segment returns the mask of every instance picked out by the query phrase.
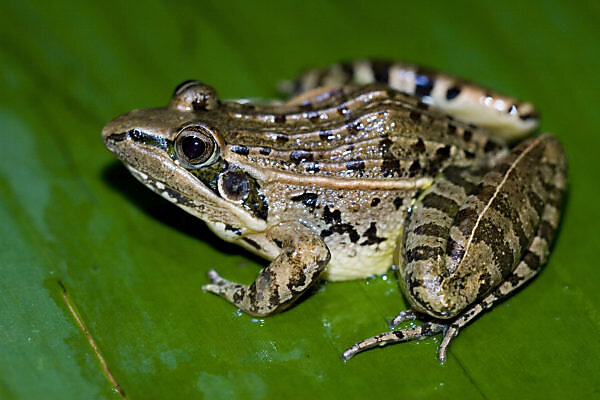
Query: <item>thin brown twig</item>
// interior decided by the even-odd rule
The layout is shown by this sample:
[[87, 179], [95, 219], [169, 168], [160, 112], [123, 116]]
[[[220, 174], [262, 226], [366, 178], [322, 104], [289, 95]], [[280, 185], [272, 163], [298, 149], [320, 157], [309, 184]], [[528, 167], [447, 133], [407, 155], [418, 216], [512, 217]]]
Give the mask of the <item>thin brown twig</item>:
[[109, 381], [117, 392], [124, 398], [126, 398], [126, 394], [114, 377], [109, 368], [104, 358], [100, 352], [94, 340], [83, 322], [75, 310], [72, 304], [67, 295], [66, 289], [63, 283], [58, 282], [62, 289], [62, 296], [64, 300], [67, 305], [69, 310], [80, 328], [84, 334], [97, 357], [103, 369], [103, 370]]

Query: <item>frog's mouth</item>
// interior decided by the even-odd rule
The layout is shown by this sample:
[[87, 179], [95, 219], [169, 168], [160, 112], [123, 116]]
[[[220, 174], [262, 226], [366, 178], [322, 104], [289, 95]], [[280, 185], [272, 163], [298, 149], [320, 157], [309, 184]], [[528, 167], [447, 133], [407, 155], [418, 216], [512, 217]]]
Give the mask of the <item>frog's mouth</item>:
[[224, 224], [239, 227], [245, 231], [258, 232], [265, 230], [268, 212], [266, 201], [260, 203], [265, 207], [251, 208], [230, 202], [220, 196], [216, 186], [219, 174], [228, 168], [223, 164], [201, 170], [188, 170], [179, 164], [174, 149], [173, 142], [163, 137], [146, 133], [138, 129], [134, 129], [118, 133], [108, 133], [106, 127], [102, 135], [107, 148], [121, 160], [138, 180], [153, 191], [184, 209], [189, 213], [207, 222]]

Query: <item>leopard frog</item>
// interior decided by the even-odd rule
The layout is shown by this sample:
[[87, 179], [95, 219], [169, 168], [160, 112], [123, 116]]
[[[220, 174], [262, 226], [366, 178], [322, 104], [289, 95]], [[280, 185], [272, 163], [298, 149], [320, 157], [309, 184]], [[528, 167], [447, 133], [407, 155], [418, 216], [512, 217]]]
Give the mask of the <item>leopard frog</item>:
[[357, 343], [342, 354], [344, 359], [371, 347], [444, 333], [438, 354], [443, 363], [450, 340], [477, 315], [535, 276], [546, 261], [558, 222], [566, 180], [566, 155], [557, 140], [551, 134], [532, 137], [512, 147], [537, 127], [538, 120], [533, 106], [448, 76], [401, 63], [363, 60], [309, 71], [283, 86], [293, 97], [285, 103], [256, 103], [244, 101], [221, 102], [212, 86], [188, 80], [177, 87], [167, 107], [131, 111], [107, 124], [102, 132], [104, 143], [144, 185], [204, 221], [219, 237], [242, 246], [271, 261], [250, 285], [231, 282], [210, 269], [204, 290], [216, 294], [250, 315], [263, 317], [286, 309], [321, 278], [336, 281], [362, 278], [383, 273], [395, 264], [400, 286], [411, 307], [393, 319], [391, 328], [410, 318], [425, 317], [426, 322], [413, 328], [389, 331]]

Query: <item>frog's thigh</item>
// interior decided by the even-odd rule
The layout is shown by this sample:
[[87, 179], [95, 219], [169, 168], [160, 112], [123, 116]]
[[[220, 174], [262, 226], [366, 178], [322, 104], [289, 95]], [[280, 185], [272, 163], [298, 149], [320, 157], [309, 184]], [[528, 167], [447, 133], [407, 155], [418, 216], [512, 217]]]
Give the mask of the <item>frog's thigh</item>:
[[301, 226], [292, 226], [286, 225], [273, 228], [267, 234], [282, 243], [282, 250], [279, 256], [274, 259], [271, 264], [260, 272], [254, 283], [248, 286], [235, 283], [223, 279], [214, 271], [208, 272], [212, 283], [202, 288], [223, 297], [246, 313], [257, 316], [265, 316], [283, 310], [289, 306], [317, 280], [330, 258], [329, 250], [321, 239]]
[[544, 208], [536, 234], [517, 266], [505, 280], [490, 293], [471, 305], [456, 318], [446, 329], [442, 343], [440, 344], [439, 355], [441, 362], [445, 360], [448, 346], [453, 337], [457, 335], [460, 329], [468, 324], [480, 314], [524, 285], [538, 274], [547, 260], [551, 244], [559, 222], [559, 211], [564, 192], [564, 187], [552, 186], [549, 190], [549, 199]]
[[[521, 261], [534, 261], [541, 266], [546, 261], [549, 246], [558, 222], [562, 197], [566, 184], [566, 158], [560, 145], [552, 136], [544, 135], [521, 143], [473, 188], [463, 175], [448, 170], [414, 208], [405, 237], [404, 255], [405, 263], [400, 272], [407, 295], [414, 308], [439, 318], [451, 318], [457, 316], [470, 305], [496, 287], [522, 273], [517, 267]], [[442, 195], [441, 188], [452, 184], [455, 190]]]
[[423, 102], [431, 105], [436, 109], [460, 121], [470, 124], [475, 124], [504, 139], [512, 140], [524, 137], [538, 126], [539, 121], [535, 108], [532, 104], [518, 101], [508, 96], [493, 92], [488, 89], [449, 75], [421, 68], [414, 65], [401, 62], [374, 60], [356, 60], [351, 62], [331, 65], [327, 68], [312, 69], [306, 71], [296, 79], [282, 84], [280, 88], [283, 92], [293, 96], [301, 95], [311, 97], [310, 92], [316, 88], [327, 86], [339, 86], [355, 84], [361, 85], [375, 83], [388, 85], [392, 88]]

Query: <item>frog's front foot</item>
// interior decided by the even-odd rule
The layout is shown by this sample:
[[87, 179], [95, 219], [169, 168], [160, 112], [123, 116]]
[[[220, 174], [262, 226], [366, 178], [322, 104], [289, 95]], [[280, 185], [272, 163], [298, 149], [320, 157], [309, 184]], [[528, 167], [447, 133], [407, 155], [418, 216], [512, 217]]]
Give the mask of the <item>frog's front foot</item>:
[[228, 298], [243, 289], [243, 285], [232, 282], [225, 279], [220, 276], [215, 270], [212, 269], [208, 271], [208, 276], [211, 283], [203, 286], [202, 287], [203, 290], [219, 295], [219, 296]]
[[253, 283], [249, 285], [243, 285], [229, 281], [219, 276], [214, 270], [210, 270], [208, 274], [211, 283], [203, 286], [203, 290], [219, 295], [246, 313], [255, 316], [263, 317], [283, 310], [288, 307], [315, 283], [329, 260], [330, 256], [329, 250], [321, 238], [299, 225], [279, 225], [270, 229], [267, 235], [281, 242], [281, 253], [272, 261], [270, 265], [263, 269]]

